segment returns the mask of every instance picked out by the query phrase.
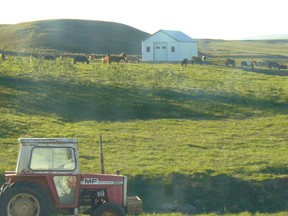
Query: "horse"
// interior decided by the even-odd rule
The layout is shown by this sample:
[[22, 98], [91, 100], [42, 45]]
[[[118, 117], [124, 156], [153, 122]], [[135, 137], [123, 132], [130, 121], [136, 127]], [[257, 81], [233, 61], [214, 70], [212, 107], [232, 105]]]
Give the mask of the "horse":
[[44, 58], [44, 60], [49, 61], [47, 60], [51, 61], [55, 61], [56, 59], [57, 58], [53, 55], [45, 55]]
[[249, 67], [251, 67], [252, 70], [254, 70], [254, 64], [255, 64], [253, 60], [249, 61], [242, 61], [241, 64], [241, 68], [244, 68], [244, 66]]
[[186, 58], [182, 60], [184, 61], [181, 62], [181, 66], [187, 66], [188, 62], [188, 59]]
[[191, 64], [198, 63], [202, 65], [203, 61], [201, 57], [197, 57], [193, 56], [191, 60]]
[[225, 66], [230, 66], [235, 67], [236, 65], [235, 60], [229, 58], [227, 59], [225, 64], [227, 65]]
[[96, 54], [90, 54], [89, 57], [90, 62], [91, 61], [95, 59], [96, 61], [97, 57]]
[[39, 54], [30, 54], [30, 55], [29, 59], [31, 63], [33, 60], [34, 59], [40, 59], [43, 57]]
[[111, 64], [113, 62], [119, 63], [121, 61], [125, 62], [125, 57], [126, 59], [127, 55], [123, 53], [122, 53], [118, 56], [112, 56], [109, 54], [102, 58], [102, 63], [105, 64]]
[[277, 62], [275, 62], [269, 61], [268, 64], [269, 69], [273, 69], [271, 68], [278, 69], [279, 71], [280, 67], [280, 64]]
[[202, 57], [202, 62], [206, 62], [207, 58], [204, 54]]
[[1, 53], [3, 54], [0, 54], [1, 56], [1, 60], [4, 61], [6, 60], [6, 58], [5, 54]]
[[102, 58], [102, 63], [105, 64], [110, 64], [110, 55], [109, 54], [107, 55], [106, 56]]
[[278, 69], [280, 70], [281, 69], [287, 69], [288, 67], [287, 65], [284, 65], [280, 64]]
[[64, 59], [66, 60], [71, 56], [70, 53], [64, 53], [66, 54], [62, 54], [60, 57], [61, 60], [65, 60]]
[[110, 63], [114, 62], [119, 63], [120, 61], [124, 61], [125, 63], [125, 58], [128, 56], [124, 53], [121, 53], [120, 56], [110, 56], [109, 61]]
[[131, 62], [135, 62], [140, 63], [140, 59], [135, 56], [127, 56], [125, 59], [125, 61], [126, 63]]
[[89, 59], [88, 61], [87, 57], [83, 56], [75, 56], [73, 62], [73, 64], [77, 64], [75, 63], [80, 62], [85, 63], [85, 61], [88, 65], [89, 63]]

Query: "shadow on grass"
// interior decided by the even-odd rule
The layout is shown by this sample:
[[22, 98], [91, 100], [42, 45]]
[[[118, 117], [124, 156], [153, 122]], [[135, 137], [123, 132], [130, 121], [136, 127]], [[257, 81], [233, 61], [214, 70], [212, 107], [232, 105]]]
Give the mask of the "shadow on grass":
[[287, 174], [288, 172], [288, 167], [283, 165], [284, 166], [274, 167], [269, 166], [264, 169], [259, 170], [259, 173], [274, 174]]
[[268, 69], [261, 67], [263, 68], [260, 68], [256, 66], [255, 66], [253, 70], [249, 67], [245, 67], [241, 68], [241, 66], [236, 66], [235, 68], [241, 69], [247, 71], [255, 72], [256, 73], [268, 75], [275, 76], [288, 76], [288, 70], [284, 69], [279, 70], [275, 69], [271, 69], [267, 68]]
[[288, 76], [288, 71], [286, 70], [274, 70], [268, 69], [258, 68], [254, 68], [253, 72], [267, 75], [278, 76]]
[[9, 100], [9, 108], [16, 108], [23, 113], [34, 114], [54, 114], [66, 121], [81, 121], [86, 120], [109, 121], [126, 121], [136, 119], [156, 119], [167, 118], [198, 119], [235, 118], [235, 113], [247, 117], [253, 115], [245, 109], [250, 107], [250, 110], [264, 110], [276, 112], [287, 113], [287, 103], [277, 103], [270, 99], [259, 99], [252, 96], [244, 97], [231, 93], [221, 93], [192, 90], [184, 92], [179, 92], [168, 89], [159, 89], [153, 88], [149, 89], [132, 87], [127, 88], [89, 84], [83, 85], [58, 80], [40, 81], [34, 81], [29, 79], [5, 77], [0, 78], [0, 85], [10, 89], [16, 90], [20, 94], [0, 95], [1, 100]]
[[163, 183], [163, 179], [147, 179], [143, 176], [137, 176], [129, 179], [129, 192], [132, 196], [136, 194], [142, 199], [145, 212], [178, 212], [191, 214], [198, 213], [235, 213], [247, 211], [250, 212], [268, 212], [270, 213], [288, 210], [287, 201], [288, 178], [277, 179], [261, 182], [252, 182], [240, 180], [224, 174], [220, 175], [212, 176], [207, 173], [200, 173], [190, 177], [175, 173], [171, 175], [168, 183]]

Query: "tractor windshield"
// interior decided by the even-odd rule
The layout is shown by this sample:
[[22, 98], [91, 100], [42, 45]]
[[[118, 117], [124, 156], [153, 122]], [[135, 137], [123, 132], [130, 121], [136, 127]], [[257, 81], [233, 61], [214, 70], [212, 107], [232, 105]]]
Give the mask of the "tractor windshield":
[[40, 171], [72, 171], [76, 169], [75, 160], [76, 162], [75, 157], [74, 149], [72, 148], [66, 147], [68, 148], [62, 147], [52, 147], [54, 148], [48, 147], [34, 147], [32, 151], [32, 153], [30, 163], [30, 168], [31, 170]]

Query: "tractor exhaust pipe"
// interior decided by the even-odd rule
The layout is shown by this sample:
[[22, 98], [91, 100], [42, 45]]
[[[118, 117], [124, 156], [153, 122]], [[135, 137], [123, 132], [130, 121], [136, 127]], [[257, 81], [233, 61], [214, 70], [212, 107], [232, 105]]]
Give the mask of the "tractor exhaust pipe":
[[104, 166], [104, 156], [102, 146], [102, 135], [100, 135], [100, 160], [101, 170], [101, 174], [104, 174], [105, 173]]

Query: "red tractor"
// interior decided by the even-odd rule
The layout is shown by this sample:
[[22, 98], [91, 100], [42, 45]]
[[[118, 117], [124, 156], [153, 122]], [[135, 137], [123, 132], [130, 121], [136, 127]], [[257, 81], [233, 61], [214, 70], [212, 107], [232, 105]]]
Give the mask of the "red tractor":
[[142, 201], [138, 196], [127, 197], [127, 177], [122, 175], [94, 174], [84, 174], [80, 172], [77, 144], [77, 139], [55, 138], [19, 138], [20, 148], [17, 164], [16, 171], [5, 171], [5, 182], [2, 186], [0, 192], [0, 216], [48, 216], [60, 214], [63, 215], [74, 215], [85, 214], [95, 216], [123, 216], [126, 214], [138, 214], [142, 212]]

